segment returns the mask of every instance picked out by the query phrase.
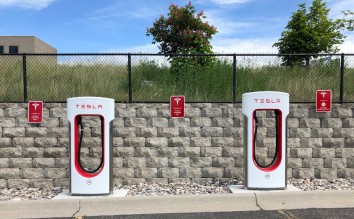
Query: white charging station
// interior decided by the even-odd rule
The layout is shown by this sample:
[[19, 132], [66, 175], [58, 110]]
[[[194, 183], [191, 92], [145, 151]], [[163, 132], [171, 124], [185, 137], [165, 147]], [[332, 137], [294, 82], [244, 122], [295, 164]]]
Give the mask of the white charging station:
[[[242, 99], [242, 111], [244, 115], [244, 163], [244, 187], [247, 189], [286, 189], [287, 183], [287, 149], [286, 145], [287, 137], [287, 117], [289, 113], [289, 93], [265, 91], [263, 92], [252, 92], [243, 94]], [[256, 154], [257, 137], [258, 122], [257, 113], [259, 111], [273, 111], [270, 113], [274, 113], [275, 133], [275, 149], [274, 156], [269, 164], [265, 165], [257, 160]]]
[[[112, 129], [113, 122], [115, 115], [115, 103], [113, 99], [96, 97], [76, 97], [67, 99], [67, 118], [70, 124], [70, 195], [107, 195], [113, 193], [113, 171], [112, 140], [113, 142]], [[98, 117], [101, 122], [101, 147], [102, 151], [100, 164], [93, 170], [86, 170], [81, 163], [80, 157], [81, 153], [81, 146], [84, 136], [82, 121], [84, 116], [91, 117]]]

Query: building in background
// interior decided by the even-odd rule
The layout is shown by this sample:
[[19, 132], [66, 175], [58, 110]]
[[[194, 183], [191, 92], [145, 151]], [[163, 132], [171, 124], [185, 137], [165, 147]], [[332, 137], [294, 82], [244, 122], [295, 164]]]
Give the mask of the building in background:
[[0, 36], [0, 54], [13, 54], [34, 53], [45, 53], [56, 54], [58, 50], [45, 42], [34, 36]]

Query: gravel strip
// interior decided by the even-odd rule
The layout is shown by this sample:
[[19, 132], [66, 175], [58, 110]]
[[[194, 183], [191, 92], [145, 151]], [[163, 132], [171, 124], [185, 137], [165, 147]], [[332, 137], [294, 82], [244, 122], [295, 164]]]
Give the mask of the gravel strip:
[[[231, 181], [212, 180], [201, 183], [190, 182], [186, 183], [155, 184], [145, 184], [125, 186], [119, 186], [114, 189], [130, 189], [127, 195], [128, 197], [135, 196], [146, 196], [169, 195], [187, 195], [210, 194], [226, 194], [231, 193], [227, 185], [241, 185], [242, 181], [235, 180]], [[4, 189], [0, 189], [0, 201], [5, 201], [36, 200], [51, 199], [62, 192], [64, 188], [55, 187], [46, 189], [42, 188]], [[338, 179], [333, 179], [329, 180], [323, 179], [288, 179], [288, 185], [292, 185], [304, 191], [317, 190], [354, 190], [354, 179], [345, 179], [342, 178]]]

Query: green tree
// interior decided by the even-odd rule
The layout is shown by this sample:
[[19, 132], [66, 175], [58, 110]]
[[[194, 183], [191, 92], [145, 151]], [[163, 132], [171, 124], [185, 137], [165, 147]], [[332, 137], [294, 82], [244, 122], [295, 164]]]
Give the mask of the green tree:
[[168, 55], [174, 64], [179, 63], [185, 64], [189, 62], [204, 65], [210, 62], [210, 57], [199, 57], [189, 58], [185, 56], [175, 57], [171, 54], [212, 54], [212, 48], [210, 41], [213, 35], [217, 33], [216, 27], [213, 26], [203, 19], [207, 19], [202, 10], [198, 14], [190, 1], [189, 3], [183, 7], [179, 7], [175, 4], [171, 4], [169, 7], [169, 12], [167, 18], [163, 15], [153, 23], [153, 27], [147, 29], [146, 35], [154, 37], [152, 43], [158, 45], [160, 53]]
[[334, 53], [339, 51], [338, 47], [344, 40], [345, 36], [340, 32], [343, 27], [343, 20], [334, 20], [329, 18], [328, 16], [330, 9], [326, 8], [326, 3], [321, 0], [313, 0], [308, 13], [305, 4], [300, 4], [298, 10], [292, 14], [290, 21], [289, 21], [285, 31], [283, 31], [281, 37], [278, 42], [274, 43], [273, 46], [278, 48], [280, 54], [287, 54], [310, 53], [316, 55], [306, 56], [283, 56], [283, 60], [285, 65], [299, 64], [303, 64], [305, 61], [308, 66], [310, 57], [316, 58], [318, 53]]

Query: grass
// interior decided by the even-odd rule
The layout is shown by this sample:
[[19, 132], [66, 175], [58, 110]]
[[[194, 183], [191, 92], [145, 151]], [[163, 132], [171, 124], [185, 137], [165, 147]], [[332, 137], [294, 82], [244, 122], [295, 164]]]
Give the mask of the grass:
[[[167, 102], [171, 95], [185, 95], [188, 102], [232, 102], [233, 96], [233, 72], [232, 63], [226, 59], [216, 61], [214, 65], [206, 67], [196, 66], [184, 66], [173, 72], [168, 65], [159, 64], [155, 61], [144, 60], [132, 65], [132, 89], [133, 101], [148, 102]], [[27, 60], [27, 90], [28, 100], [59, 101], [66, 101], [67, 98], [77, 96], [99, 96], [112, 98], [119, 102], [128, 102], [129, 94], [128, 66], [111, 63], [71, 64], [58, 64], [54, 62], [42, 62], [30, 56]], [[306, 67], [302, 66], [288, 67], [271, 64], [257, 65], [245, 62], [242, 65], [238, 63], [236, 70], [236, 85], [237, 101], [241, 101], [242, 93], [257, 91], [280, 91], [289, 93], [291, 102], [314, 102], [316, 89], [331, 89], [333, 94], [333, 101], [339, 102], [340, 80], [340, 68], [338, 64], [334, 63], [327, 64], [319, 63]], [[23, 67], [22, 60], [11, 57], [0, 57], [0, 102], [23, 102]], [[344, 82], [344, 97], [346, 102], [354, 102], [354, 69], [346, 67]]]

